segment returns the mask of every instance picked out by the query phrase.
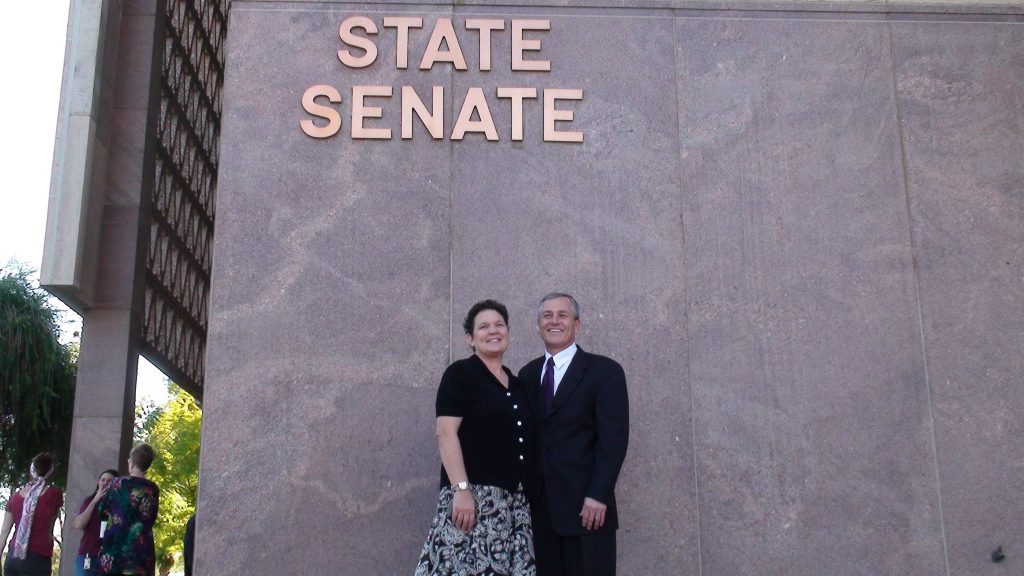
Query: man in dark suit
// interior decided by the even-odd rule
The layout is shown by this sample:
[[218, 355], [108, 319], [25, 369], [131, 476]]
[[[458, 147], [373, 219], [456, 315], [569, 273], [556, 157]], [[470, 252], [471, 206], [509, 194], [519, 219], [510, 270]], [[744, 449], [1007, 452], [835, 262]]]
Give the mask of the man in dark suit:
[[533, 489], [532, 510], [538, 576], [614, 576], [616, 571], [615, 531], [619, 528], [614, 489], [627, 450], [628, 438], [628, 399], [624, 371], [618, 363], [608, 358], [583, 351], [575, 342], [580, 323], [579, 305], [571, 295], [553, 292], [542, 299], [538, 313], [538, 328], [546, 349], [545, 355], [530, 362], [519, 371], [531, 409], [538, 419], [537, 483]]

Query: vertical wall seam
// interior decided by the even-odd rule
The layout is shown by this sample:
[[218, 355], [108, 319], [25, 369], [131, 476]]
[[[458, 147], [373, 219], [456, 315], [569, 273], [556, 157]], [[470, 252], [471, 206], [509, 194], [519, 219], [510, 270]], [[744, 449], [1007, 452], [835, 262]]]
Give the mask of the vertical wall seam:
[[911, 256], [912, 275], [925, 387], [933, 469], [936, 486], [936, 492], [945, 570], [946, 576], [950, 576], [950, 569], [947, 537], [945, 525], [941, 481], [938, 457], [936, 430], [929, 371], [926, 338], [923, 316], [923, 306], [921, 298], [920, 278], [909, 190], [909, 174], [898, 86], [898, 78], [896, 67], [893, 26], [891, 14], [886, 14], [886, 25], [888, 34], [890, 65], [894, 103], [896, 115], [900, 156], [900, 163]]
[[676, 106], [675, 113], [677, 127], [676, 132], [678, 189], [680, 202], [679, 223], [682, 241], [681, 250], [681, 257], [683, 272], [683, 297], [685, 321], [686, 346], [684, 352], [687, 375], [687, 384], [690, 402], [691, 448], [692, 452], [696, 523], [696, 541], [698, 576], [703, 576], [702, 545], [701, 507], [697, 453], [696, 409], [693, 388], [690, 351], [690, 336], [689, 287], [687, 281], [686, 239], [684, 219], [685, 203], [683, 188], [682, 159], [682, 127], [680, 117], [682, 108], [681, 95], [680, 62], [677, 41], [679, 20], [676, 11], [673, 11], [672, 22], [672, 54], [675, 83]]
[[[454, 362], [452, 326], [454, 319], [454, 225], [455, 155], [455, 142], [449, 137], [448, 141], [449, 151], [449, 193], [448, 197], [449, 215], [448, 225], [449, 241], [449, 300], [447, 329], [449, 333], [448, 352], [448, 364]], [[454, 69], [449, 65], [449, 75], [447, 100], [449, 112], [454, 112]], [[450, 8], [450, 17], [454, 19], [455, 13], [454, 4]]]

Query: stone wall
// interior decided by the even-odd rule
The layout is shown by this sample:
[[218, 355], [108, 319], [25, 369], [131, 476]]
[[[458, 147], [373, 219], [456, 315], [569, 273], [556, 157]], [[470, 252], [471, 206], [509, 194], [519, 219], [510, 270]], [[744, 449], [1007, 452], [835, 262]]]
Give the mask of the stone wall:
[[[411, 573], [436, 504], [438, 458], [433, 434], [434, 396], [439, 375], [450, 360], [467, 355], [458, 324], [472, 302], [490, 296], [510, 305], [513, 341], [506, 361], [514, 369], [542, 351], [532, 320], [536, 300], [550, 289], [574, 292], [584, 305], [580, 345], [620, 360], [630, 381], [631, 445], [618, 490], [621, 510], [620, 575], [1017, 575], [1024, 565], [1024, 388], [1024, 195], [1024, 21], [1018, 8], [872, 4], [672, 5], [477, 5], [269, 2], [234, 1], [230, 21], [204, 420], [197, 558], [199, 574], [397, 575]], [[540, 101], [524, 106], [524, 140], [510, 140], [508, 101], [489, 100], [500, 138], [431, 139], [419, 123], [412, 139], [399, 139], [398, 91], [375, 124], [396, 130], [391, 140], [351, 139], [350, 86], [413, 86], [421, 97], [444, 85], [446, 123], [454, 122], [469, 87], [582, 88], [570, 128], [584, 132], [583, 144], [543, 142]], [[409, 37], [415, 64], [438, 17], [454, 20], [469, 70], [396, 68], [395, 46], [382, 31], [375, 65], [347, 70], [337, 59], [339, 24], [351, 16], [422, 16], [426, 27]], [[343, 95], [341, 133], [325, 140], [301, 132], [303, 91], [315, 84], [335, 85]], [[540, 55], [552, 63], [550, 73], [512, 72], [507, 61], [511, 18], [549, 19]], [[465, 18], [503, 18], [507, 29], [494, 35], [494, 68], [481, 73]], [[1009, 554], [1002, 564], [989, 559], [998, 544]]]

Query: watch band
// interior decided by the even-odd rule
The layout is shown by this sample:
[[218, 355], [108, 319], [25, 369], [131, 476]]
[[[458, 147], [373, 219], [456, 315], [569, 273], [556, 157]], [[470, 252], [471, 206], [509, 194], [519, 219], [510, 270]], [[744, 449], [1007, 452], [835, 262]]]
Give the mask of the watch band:
[[468, 481], [461, 481], [452, 485], [453, 491], [464, 491], [469, 489], [470, 485]]

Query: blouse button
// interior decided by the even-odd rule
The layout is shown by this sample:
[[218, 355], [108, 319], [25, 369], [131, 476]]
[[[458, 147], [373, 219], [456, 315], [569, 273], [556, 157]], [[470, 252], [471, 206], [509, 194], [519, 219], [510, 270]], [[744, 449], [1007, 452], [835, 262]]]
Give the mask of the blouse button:
[[519, 460], [522, 461], [524, 460], [524, 456], [523, 455], [519, 455]]
[[517, 426], [522, 426], [522, 421], [517, 421]]
[[519, 439], [520, 444], [521, 443], [525, 442], [524, 441], [524, 440], [521, 436]]
[[514, 404], [513, 407], [514, 409], [518, 409], [518, 405], [516, 404]]
[[509, 397], [511, 396], [511, 392], [507, 392], [506, 394], [508, 398]]

